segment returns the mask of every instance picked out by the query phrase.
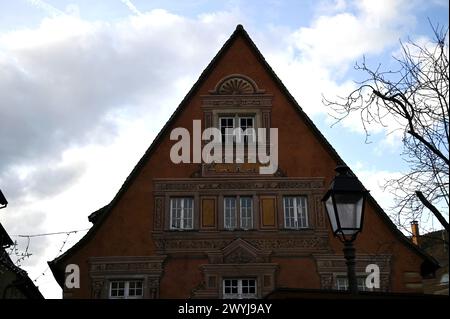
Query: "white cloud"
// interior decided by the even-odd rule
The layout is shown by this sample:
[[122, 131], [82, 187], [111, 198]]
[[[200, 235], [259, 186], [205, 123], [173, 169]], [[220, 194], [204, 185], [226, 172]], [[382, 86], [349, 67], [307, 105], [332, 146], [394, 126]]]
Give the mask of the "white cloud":
[[[398, 46], [398, 41], [405, 31], [415, 25], [415, 17], [411, 14], [415, 4], [410, 4], [403, 0], [389, 1], [345, 1], [323, 2], [317, 9], [318, 14], [308, 27], [302, 27], [296, 30], [277, 29], [272, 28], [271, 32], [263, 34], [261, 41], [268, 60], [288, 88], [308, 115], [313, 116], [320, 114], [333, 114], [333, 110], [322, 104], [322, 95], [331, 100], [346, 96], [357, 87], [356, 83], [344, 78], [357, 61], [361, 60], [364, 55], [375, 55]], [[398, 123], [393, 119], [387, 118], [385, 125], [373, 124], [366, 128], [371, 135], [380, 134], [387, 134], [385, 145], [398, 145], [400, 134], [389, 134], [392, 128], [398, 128]], [[340, 123], [340, 127], [361, 134], [366, 133], [359, 114], [353, 113]], [[335, 118], [327, 117], [327, 124], [335, 123]], [[397, 14], [401, 7], [402, 15]], [[273, 44], [274, 42], [283, 45], [279, 46]]]
[[[293, 34], [293, 44], [307, 59], [318, 62], [325, 67], [331, 67], [338, 70], [350, 66], [364, 54], [377, 53], [381, 52], [389, 45], [396, 43], [400, 37], [402, 29], [414, 23], [413, 17], [409, 14], [404, 0], [391, 1], [377, 1], [369, 0], [367, 1], [356, 2], [356, 11], [347, 11], [332, 15], [326, 15], [318, 16], [311, 26], [301, 28]], [[403, 7], [401, 17], [397, 14], [399, 7]]]
[[403, 175], [401, 172], [395, 171], [380, 170], [373, 167], [368, 167], [362, 163], [358, 162], [351, 166], [357, 177], [370, 192], [371, 194], [378, 203], [384, 209], [386, 213], [391, 212], [389, 208], [394, 206], [392, 195], [390, 194], [388, 190], [384, 190], [384, 186], [388, 180], [397, 179]]
[[[21, 30], [0, 34], [0, 93], [2, 120], [0, 128], [0, 186], [10, 202], [1, 221], [10, 234], [32, 234], [91, 227], [86, 216], [110, 201], [148, 146], [204, 68], [221, 46], [241, 18], [234, 12], [221, 12], [190, 19], [161, 10], [154, 10], [138, 16], [132, 16], [114, 23], [101, 21], [88, 22], [73, 15], [58, 15], [44, 19], [38, 28]], [[31, 278], [36, 278], [46, 267], [46, 261], [54, 259], [59, 253], [65, 234], [49, 237], [36, 237], [31, 240], [29, 249], [34, 255], [23, 263]], [[45, 286], [43, 292], [47, 297], [60, 298], [60, 290], [48, 270], [36, 283]], [[70, 235], [63, 251], [70, 247], [82, 234]], [[19, 240], [23, 251], [25, 243], [23, 238], [13, 237]]]

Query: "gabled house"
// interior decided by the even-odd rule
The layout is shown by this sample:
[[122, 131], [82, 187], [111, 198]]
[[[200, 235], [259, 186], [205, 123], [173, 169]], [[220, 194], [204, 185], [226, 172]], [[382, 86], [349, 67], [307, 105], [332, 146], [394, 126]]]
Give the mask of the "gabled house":
[[29, 277], [26, 271], [15, 265], [7, 253], [6, 249], [13, 245], [14, 243], [0, 222], [0, 299], [42, 299], [44, 298], [37, 287], [35, 286], [33, 282]]
[[[280, 288], [332, 290], [346, 289], [346, 267], [341, 243], [333, 237], [321, 200], [335, 173], [335, 167], [344, 162], [300, 107], [268, 64], [243, 27], [239, 25], [207, 67], [135, 167], [110, 203], [89, 216], [93, 226], [83, 238], [65, 253], [49, 263], [54, 276], [63, 289], [63, 298], [262, 298]], [[437, 266], [435, 260], [413, 245], [393, 224], [374, 198], [369, 196], [365, 214], [364, 229], [355, 243], [357, 255], [356, 269], [361, 289], [365, 289], [365, 269], [368, 264], [377, 264], [380, 270], [380, 291], [415, 293], [424, 291], [415, 278], [432, 276]], [[195, 148], [207, 145], [207, 141], [196, 142], [196, 126], [199, 122], [202, 129], [215, 127], [219, 132], [218, 141], [236, 143], [235, 136], [229, 136], [227, 128], [244, 128], [264, 129], [259, 147], [278, 151], [277, 169], [261, 174], [260, 168], [268, 166], [259, 159], [252, 162], [250, 142], [257, 136], [246, 135], [244, 161], [222, 161], [223, 153], [212, 161], [195, 159]], [[182, 134], [194, 136], [189, 145], [191, 163], [175, 163], [173, 150]], [[80, 269], [80, 288], [68, 288], [64, 285], [66, 267], [75, 263]], [[277, 128], [277, 140], [273, 135], [269, 128]]]

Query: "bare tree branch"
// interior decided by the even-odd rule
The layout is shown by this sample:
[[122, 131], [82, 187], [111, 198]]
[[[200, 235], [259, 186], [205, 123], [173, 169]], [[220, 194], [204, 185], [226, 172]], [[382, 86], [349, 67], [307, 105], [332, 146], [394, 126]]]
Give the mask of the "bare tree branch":
[[372, 68], [368, 66], [364, 56], [361, 62], [355, 64], [355, 69], [366, 74], [368, 78], [357, 83], [357, 88], [344, 97], [339, 97], [334, 101], [323, 97], [323, 103], [333, 111], [331, 115], [336, 119], [335, 125], [354, 113], [358, 114], [366, 135], [366, 143], [369, 142], [371, 127], [375, 125], [383, 127], [388, 134], [402, 132], [403, 151], [401, 156], [410, 169], [399, 178], [392, 179], [386, 182], [385, 189], [394, 196], [395, 204], [390, 215], [400, 229], [413, 220], [422, 220], [421, 226], [432, 221], [431, 216], [435, 216], [448, 232], [449, 188], [449, 99], [450, 85], [448, 27], [433, 26], [430, 21], [433, 37], [432, 41], [416, 43], [411, 40], [400, 42], [401, 54], [393, 58], [399, 68], [395, 70], [383, 70], [381, 63]]
[[433, 213], [448, 233], [449, 229], [449, 224], [442, 215], [437, 208], [428, 201], [425, 197], [422, 192], [418, 191], [416, 191], [416, 194], [419, 199], [425, 207], [427, 207], [430, 211], [434, 212]]

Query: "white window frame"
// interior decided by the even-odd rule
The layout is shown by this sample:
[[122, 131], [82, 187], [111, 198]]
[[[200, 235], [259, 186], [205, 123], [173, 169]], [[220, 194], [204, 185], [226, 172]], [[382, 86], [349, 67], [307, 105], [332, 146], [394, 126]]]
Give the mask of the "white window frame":
[[[239, 128], [241, 128], [241, 119], [245, 119], [246, 120], [251, 119], [252, 121], [252, 127], [254, 130], [255, 135], [256, 133], [256, 126], [255, 128], [256, 119], [254, 115], [245, 115], [239, 116], [241, 115], [236, 114], [233, 116], [229, 115], [225, 115], [221, 116], [219, 113], [219, 128], [222, 136], [222, 119], [230, 119], [233, 121], [233, 125], [231, 135], [224, 132], [225, 136], [226, 136], [225, 139], [222, 139], [222, 143], [227, 141], [227, 136], [231, 136], [232, 140], [228, 137], [228, 141], [232, 142], [236, 142], [236, 140], [234, 136], [234, 129]], [[255, 143], [256, 141], [256, 136], [252, 134], [251, 137], [252, 137], [251, 142]], [[245, 135], [244, 138], [245, 140]]]
[[[347, 276], [336, 276], [335, 283], [336, 290], [347, 291], [349, 286], [349, 284]], [[363, 276], [357, 276], [357, 281], [358, 291], [368, 291], [369, 289], [367, 288], [365, 284], [365, 279], [367, 279]]]
[[[246, 230], [253, 229], [253, 221], [254, 217], [253, 210], [253, 196], [224, 196], [223, 201], [223, 214], [224, 228], [228, 230], [233, 230], [237, 229]], [[243, 217], [244, 210], [247, 210], [250, 209], [250, 216]], [[250, 206], [243, 206], [243, 200], [249, 200]], [[234, 207], [228, 204], [231, 202], [234, 202]], [[244, 220], [249, 224], [244, 225]], [[236, 213], [239, 212], [239, 215]]]
[[[194, 199], [191, 197], [171, 197], [170, 200], [170, 230], [190, 230], [194, 228]], [[190, 208], [188, 204], [187, 206], [188, 201], [191, 203]]]
[[[254, 278], [224, 278], [222, 282], [223, 289], [222, 293], [223, 299], [256, 299], [258, 295], [257, 286], [257, 280]], [[243, 281], [248, 281], [249, 284], [251, 280], [251, 282], [255, 284], [253, 285], [247, 285], [247, 287], [251, 287], [254, 286], [254, 293], [244, 293], [243, 290], [244, 286], [243, 285]], [[235, 293], [226, 293], [226, 288], [228, 287], [233, 288], [237, 288], [237, 292]], [[230, 281], [231, 282], [236, 281], [235, 285], [232, 283], [230, 286], [226, 285], [226, 281]]]
[[[139, 279], [135, 280], [111, 280], [109, 283], [109, 298], [112, 299], [142, 299], [144, 296], [144, 284], [143, 280]], [[112, 296], [113, 287], [113, 283], [117, 283], [118, 284], [123, 283], [124, 285], [124, 295], [122, 296]], [[141, 294], [139, 295], [130, 296], [130, 283], [140, 283], [141, 285]], [[134, 289], [140, 289], [138, 288], [131, 288]]]
[[[219, 126], [221, 134], [221, 139], [222, 143], [227, 143], [227, 141], [231, 143], [235, 142], [234, 141], [234, 132], [233, 134], [234, 129], [236, 126], [236, 121], [235, 117], [227, 116], [223, 116], [219, 117]], [[227, 120], [232, 120], [233, 123], [231, 129], [232, 130], [231, 134], [227, 134], [226, 129], [231, 127], [227, 126], [226, 125], [225, 132], [222, 133], [222, 127], [223, 129], [222, 123], [222, 119]], [[224, 134], [225, 138], [222, 137]], [[231, 139], [228, 137], [231, 136]]]
[[[252, 120], [252, 124], [251, 128], [253, 129], [255, 134], [256, 134], [255, 121], [255, 117], [253, 116], [238, 116], [239, 126], [235, 126], [241, 128], [245, 134], [245, 130], [243, 129], [242, 128], [241, 124], [241, 120], [243, 119], [247, 120], [250, 119]], [[253, 134], [250, 135], [251, 138], [250, 142], [253, 143], [257, 142], [256, 141], [256, 136]], [[248, 144], [249, 136], [245, 135], [247, 136], [244, 136], [244, 141], [245, 144]], [[248, 128], [250, 127], [246, 127], [246, 129]], [[247, 137], [247, 140], [245, 140], [246, 139]]]
[[[224, 206], [224, 228], [230, 230], [236, 229], [237, 227], [237, 207], [238, 201], [236, 196], [226, 196], [225, 195], [223, 204]], [[227, 204], [232, 201], [234, 201], [234, 211], [232, 211], [232, 206]]]
[[[240, 228], [244, 230], [254, 229], [253, 228], [253, 198], [250, 196], [242, 196], [239, 198], [240, 224]], [[244, 211], [244, 205], [242, 205], [243, 199], [248, 200], [249, 200], [250, 206], [245, 208], [250, 210], [250, 216], [248, 216], [244, 217], [243, 215]], [[244, 221], [249, 221], [249, 225], [244, 225]]]
[[[284, 196], [283, 199], [284, 223], [285, 229], [304, 229], [309, 227], [308, 210], [308, 200], [307, 196]], [[292, 206], [288, 205], [288, 200], [292, 200]], [[292, 218], [293, 220], [293, 225], [292, 222]]]

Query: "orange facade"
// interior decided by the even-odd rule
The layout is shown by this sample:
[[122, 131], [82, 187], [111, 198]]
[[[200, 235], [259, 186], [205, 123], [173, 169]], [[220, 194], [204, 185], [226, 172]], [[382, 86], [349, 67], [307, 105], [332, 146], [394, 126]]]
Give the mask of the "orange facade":
[[[109, 298], [126, 290], [129, 297], [134, 294], [146, 298], [222, 298], [239, 290], [253, 293], [259, 299], [279, 288], [338, 289], [346, 270], [341, 243], [333, 237], [321, 199], [335, 174], [334, 168], [343, 162], [303, 112], [270, 68], [243, 28], [239, 26], [206, 69], [132, 172], [111, 203], [92, 216], [93, 226], [86, 236], [67, 252], [50, 263], [53, 274], [63, 288], [65, 298]], [[236, 118], [251, 117], [254, 127], [278, 128], [278, 169], [274, 174], [260, 175], [257, 164], [238, 164], [172, 163], [169, 151], [176, 142], [170, 139], [171, 130], [178, 127], [186, 128], [192, 134], [193, 120], [201, 120], [202, 128], [220, 126], [221, 118], [227, 116]], [[381, 290], [395, 292], [422, 292], [421, 278], [433, 271], [433, 260], [417, 249], [398, 231], [373, 198], [369, 198], [365, 213], [364, 228], [355, 243], [358, 275], [364, 276], [366, 264], [377, 264], [380, 268]], [[64, 288], [65, 266], [76, 263], [80, 268], [80, 288]], [[304, 227], [287, 227], [286, 213], [290, 204], [304, 212]], [[175, 229], [177, 204], [185, 219]], [[235, 227], [227, 227], [229, 212], [235, 212]], [[247, 217], [248, 227], [239, 227]], [[247, 206], [248, 217], [241, 215]]]

